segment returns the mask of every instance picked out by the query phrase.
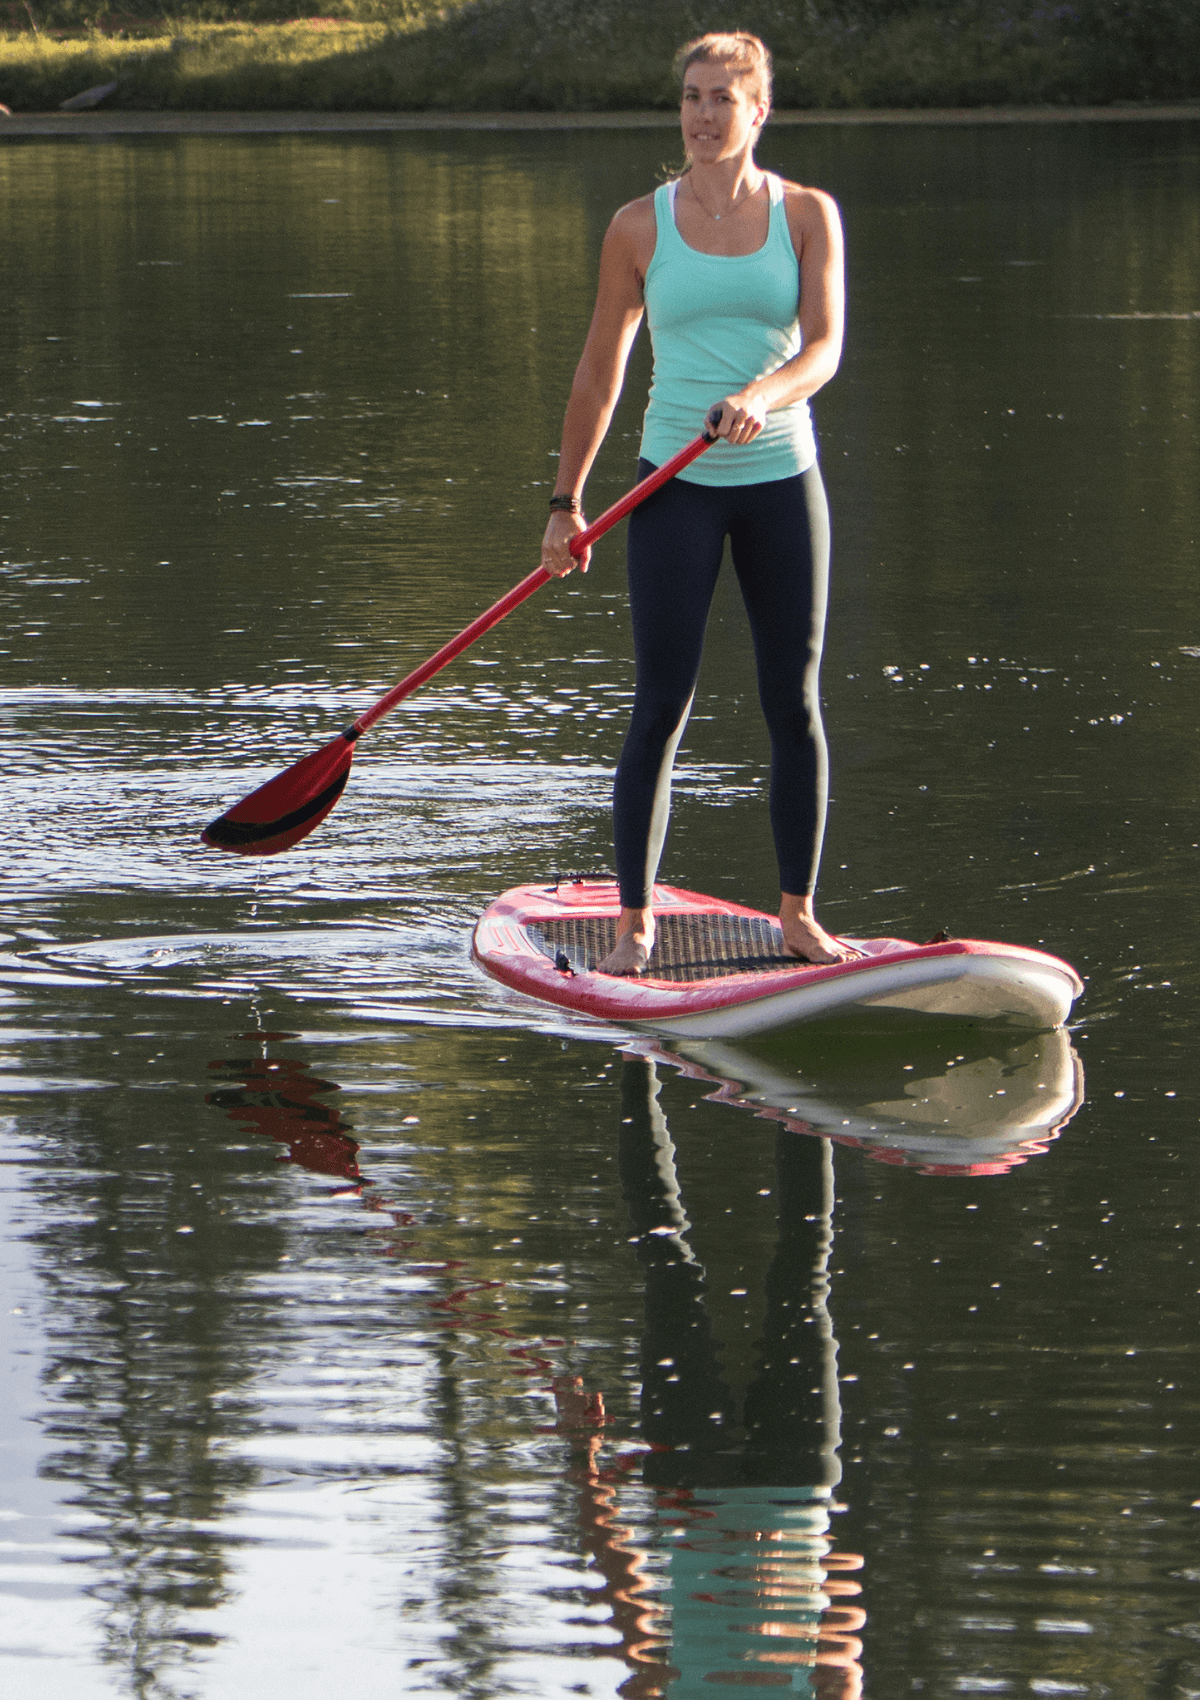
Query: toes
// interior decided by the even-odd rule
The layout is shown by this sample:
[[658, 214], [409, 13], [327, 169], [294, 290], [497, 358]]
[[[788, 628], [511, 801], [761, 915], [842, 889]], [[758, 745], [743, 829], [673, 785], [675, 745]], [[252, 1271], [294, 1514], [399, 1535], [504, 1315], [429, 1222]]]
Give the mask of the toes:
[[784, 946], [785, 952], [800, 961], [813, 966], [825, 966], [858, 960], [864, 953], [825, 934], [811, 934], [804, 941], [805, 948], [801, 948], [795, 943], [785, 939]]
[[596, 965], [595, 972], [616, 977], [639, 977], [647, 971], [650, 952], [643, 943], [623, 938], [609, 955]]

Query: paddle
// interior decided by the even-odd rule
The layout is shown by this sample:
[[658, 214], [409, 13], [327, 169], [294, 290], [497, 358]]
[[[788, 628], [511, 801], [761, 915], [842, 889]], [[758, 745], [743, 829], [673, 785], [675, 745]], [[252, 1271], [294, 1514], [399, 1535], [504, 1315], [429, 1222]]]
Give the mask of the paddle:
[[[246, 855], [272, 855], [288, 850], [306, 836], [331, 812], [347, 783], [356, 739], [554, 576], [540, 566], [379, 700], [333, 740], [264, 784], [206, 827], [201, 836], [209, 846]], [[717, 439], [707, 430], [642, 481], [569, 542], [575, 558], [637, 506], [705, 451]], [[707, 420], [714, 430], [721, 412], [714, 407]]]

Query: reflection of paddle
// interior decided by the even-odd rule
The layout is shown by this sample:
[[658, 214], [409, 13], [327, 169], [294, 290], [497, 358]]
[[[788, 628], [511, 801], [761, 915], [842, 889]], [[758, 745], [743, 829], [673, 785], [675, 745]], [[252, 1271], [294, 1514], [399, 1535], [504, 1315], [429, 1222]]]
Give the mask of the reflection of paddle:
[[[290, 849], [316, 827], [334, 807], [347, 782], [356, 739], [547, 582], [552, 575], [540, 566], [378, 701], [330, 743], [297, 762], [242, 800], [206, 828], [201, 837], [211, 846], [247, 855], [271, 855]], [[715, 439], [707, 430], [631, 490], [570, 542], [570, 551], [576, 557], [660, 487], [705, 451]], [[708, 419], [714, 428], [719, 419], [719, 408]]]

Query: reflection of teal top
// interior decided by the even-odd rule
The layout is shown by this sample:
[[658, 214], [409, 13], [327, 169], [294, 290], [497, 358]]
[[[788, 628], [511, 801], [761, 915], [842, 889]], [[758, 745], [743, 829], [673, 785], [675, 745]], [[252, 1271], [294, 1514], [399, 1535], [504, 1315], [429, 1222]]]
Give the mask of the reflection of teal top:
[[[641, 447], [643, 457], [658, 466], [697, 436], [709, 408], [755, 379], [773, 371], [800, 352], [799, 269], [786, 218], [782, 179], [768, 172], [771, 217], [764, 247], [747, 256], [709, 255], [686, 245], [675, 224], [674, 205], [678, 180], [655, 191], [656, 246], [645, 277], [644, 297], [654, 356], [654, 372]], [[764, 430], [752, 444], [733, 446], [721, 440], [678, 476], [685, 481], [713, 486], [757, 483], [793, 476], [814, 464], [816, 450], [808, 404], [802, 401], [770, 412]]]
[[821, 1614], [830, 1605], [819, 1561], [830, 1549], [828, 1489], [811, 1490], [817, 1496], [804, 1503], [805, 1488], [722, 1488], [696, 1490], [687, 1522], [676, 1525], [670, 1538], [669, 1589], [660, 1597], [671, 1609], [671, 1645], [668, 1658], [678, 1675], [669, 1691], [672, 1700], [702, 1700], [733, 1686], [784, 1689], [811, 1700]]

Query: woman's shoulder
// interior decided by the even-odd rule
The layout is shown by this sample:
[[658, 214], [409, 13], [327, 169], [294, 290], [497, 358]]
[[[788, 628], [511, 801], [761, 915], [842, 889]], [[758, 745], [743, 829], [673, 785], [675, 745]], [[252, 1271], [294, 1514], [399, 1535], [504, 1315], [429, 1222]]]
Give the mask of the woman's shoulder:
[[653, 192], [621, 207], [612, 217], [605, 238], [605, 251], [616, 261], [619, 257], [632, 266], [640, 279], [644, 277], [656, 246], [657, 230]]
[[810, 186], [806, 186], [784, 178], [779, 178], [783, 191], [785, 205], [790, 217], [793, 211], [802, 216], [826, 219], [839, 216], [837, 204], [833, 197], [825, 191]]
[[636, 240], [655, 228], [655, 193], [651, 192], [619, 208], [610, 221], [609, 233]]
[[816, 238], [835, 241], [840, 237], [841, 221], [838, 206], [833, 197], [824, 191], [781, 178], [785, 214], [797, 253], [802, 253], [804, 242]]

